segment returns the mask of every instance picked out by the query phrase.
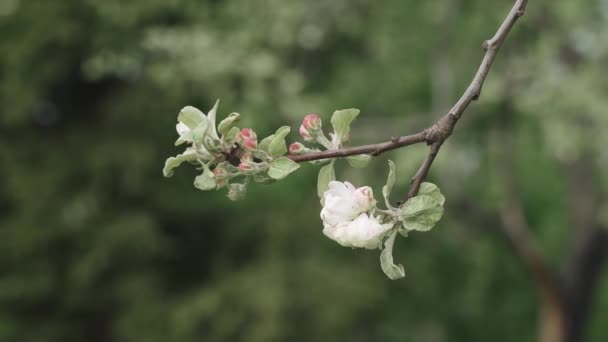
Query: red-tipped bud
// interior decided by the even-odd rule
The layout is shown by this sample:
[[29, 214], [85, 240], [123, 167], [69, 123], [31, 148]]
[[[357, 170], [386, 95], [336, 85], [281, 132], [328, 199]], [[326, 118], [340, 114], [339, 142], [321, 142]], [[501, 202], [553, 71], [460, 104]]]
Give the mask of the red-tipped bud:
[[245, 173], [249, 172], [253, 170], [253, 167], [251, 163], [247, 161], [241, 161], [241, 162], [238, 167], [240, 171], [245, 172]]
[[252, 129], [248, 128], [244, 128], [237, 134], [244, 139], [257, 139], [257, 135], [256, 134]]
[[308, 130], [316, 130], [321, 129], [322, 124], [321, 119], [318, 114], [309, 114], [304, 117], [302, 125]]
[[257, 140], [255, 139], [244, 139], [243, 142], [243, 147], [246, 149], [254, 150], [257, 149]]
[[305, 116], [299, 130], [300, 135], [307, 141], [315, 140], [314, 139], [320, 131], [322, 126], [321, 118], [316, 114], [310, 114]]
[[312, 135], [309, 132], [304, 126], [305, 125], [301, 125], [299, 131], [300, 134], [304, 140], [309, 141], [313, 140], [313, 139]]
[[236, 141], [242, 142], [242, 146], [246, 149], [248, 149], [252, 150], [257, 149], [257, 136], [255, 132], [251, 129], [249, 128], [244, 128], [236, 135], [235, 140]]
[[298, 155], [304, 153], [306, 148], [304, 145], [298, 142], [293, 142], [289, 147], [289, 153], [292, 155]]

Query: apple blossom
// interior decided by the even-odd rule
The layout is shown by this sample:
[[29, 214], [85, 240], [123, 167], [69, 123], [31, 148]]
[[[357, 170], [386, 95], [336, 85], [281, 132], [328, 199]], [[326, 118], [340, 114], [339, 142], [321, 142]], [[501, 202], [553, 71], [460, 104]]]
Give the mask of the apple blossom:
[[359, 248], [376, 249], [380, 247], [383, 239], [388, 231], [394, 226], [394, 221], [385, 224], [381, 224], [377, 217], [363, 213], [351, 221], [343, 221], [334, 225], [324, 222], [324, 226], [323, 233], [328, 237], [345, 247]]
[[373, 190], [367, 186], [356, 188], [349, 182], [330, 181], [329, 188], [323, 195], [324, 201], [324, 206], [321, 212], [321, 219], [331, 225], [335, 225], [341, 222], [352, 220], [361, 214], [370, 210], [375, 207], [376, 201], [373, 196]]

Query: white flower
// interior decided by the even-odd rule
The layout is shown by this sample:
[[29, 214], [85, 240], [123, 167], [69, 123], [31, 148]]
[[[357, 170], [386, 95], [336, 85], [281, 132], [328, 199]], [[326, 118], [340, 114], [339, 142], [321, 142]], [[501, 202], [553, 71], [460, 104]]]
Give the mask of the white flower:
[[336, 225], [339, 223], [353, 220], [362, 213], [369, 211], [375, 206], [376, 202], [373, 196], [373, 192], [371, 188], [367, 186], [356, 189], [350, 182], [341, 182], [333, 181], [329, 183], [329, 189], [324, 194], [324, 206], [321, 212], [321, 217], [324, 222], [330, 225]]
[[324, 206], [321, 212], [321, 217], [323, 221], [324, 227], [323, 233], [331, 239], [346, 247], [352, 247], [374, 249], [380, 247], [383, 238], [388, 230], [392, 229], [393, 223], [381, 224], [377, 218], [367, 213], [375, 207], [376, 202], [373, 196], [373, 192], [371, 188], [367, 186], [356, 188], [350, 183], [333, 181], [329, 183], [329, 189], [324, 194]]
[[334, 225], [324, 222], [324, 228], [323, 233], [331, 239], [346, 247], [374, 249], [380, 248], [384, 237], [389, 230], [393, 227], [394, 223], [381, 224], [375, 217], [362, 213], [355, 219], [351, 221], [344, 221]]

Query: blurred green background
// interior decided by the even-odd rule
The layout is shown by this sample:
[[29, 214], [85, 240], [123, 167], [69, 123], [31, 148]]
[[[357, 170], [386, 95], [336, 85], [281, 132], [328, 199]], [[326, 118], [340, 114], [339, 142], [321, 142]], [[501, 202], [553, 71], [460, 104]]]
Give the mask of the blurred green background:
[[[315, 188], [318, 166], [307, 165], [280, 184], [250, 186], [246, 200], [233, 204], [224, 191], [201, 192], [193, 187], [194, 168], [182, 166], [170, 180], [162, 177], [163, 160], [183, 150], [174, 146], [176, 115], [185, 104], [206, 110], [220, 97], [219, 118], [235, 110], [263, 137], [284, 123], [296, 129], [305, 113], [319, 113], [327, 123], [333, 110], [355, 107], [362, 111], [353, 128], [352, 144], [379, 142], [426, 127], [447, 110], [466, 88], [482, 57], [481, 43], [493, 34], [514, 1], [450, 0], [362, 0], [258, 1], [182, 0], [100, 1], [0, 0], [0, 341], [536, 341], [544, 328], [546, 303], [535, 277], [504, 233], [511, 228], [527, 231], [556, 276], [555, 283], [563, 292], [564, 327], [571, 341], [608, 341], [608, 276], [600, 271], [606, 254], [608, 141], [608, 0], [565, 1], [533, 0], [501, 50], [478, 102], [473, 103], [440, 153], [429, 177], [447, 195], [446, 214], [433, 231], [396, 241], [395, 258], [405, 266], [407, 278], [390, 282], [379, 268], [379, 252], [343, 248], [323, 236]], [[403, 193], [427, 150], [422, 145], [386, 153], [361, 171], [339, 163], [338, 179], [372, 185], [378, 198], [387, 173], [387, 157], [398, 163], [398, 191]]]

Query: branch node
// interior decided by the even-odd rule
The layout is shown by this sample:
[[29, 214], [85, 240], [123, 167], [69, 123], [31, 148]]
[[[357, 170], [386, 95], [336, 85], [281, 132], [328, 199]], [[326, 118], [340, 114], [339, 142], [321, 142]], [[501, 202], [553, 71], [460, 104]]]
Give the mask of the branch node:
[[482, 44], [482, 49], [483, 47], [484, 51], [486, 51], [490, 48], [490, 44], [488, 40], [485, 40]]
[[392, 143], [396, 143], [394, 144], [398, 143], [399, 139], [398, 137], [391, 137], [390, 139]]

